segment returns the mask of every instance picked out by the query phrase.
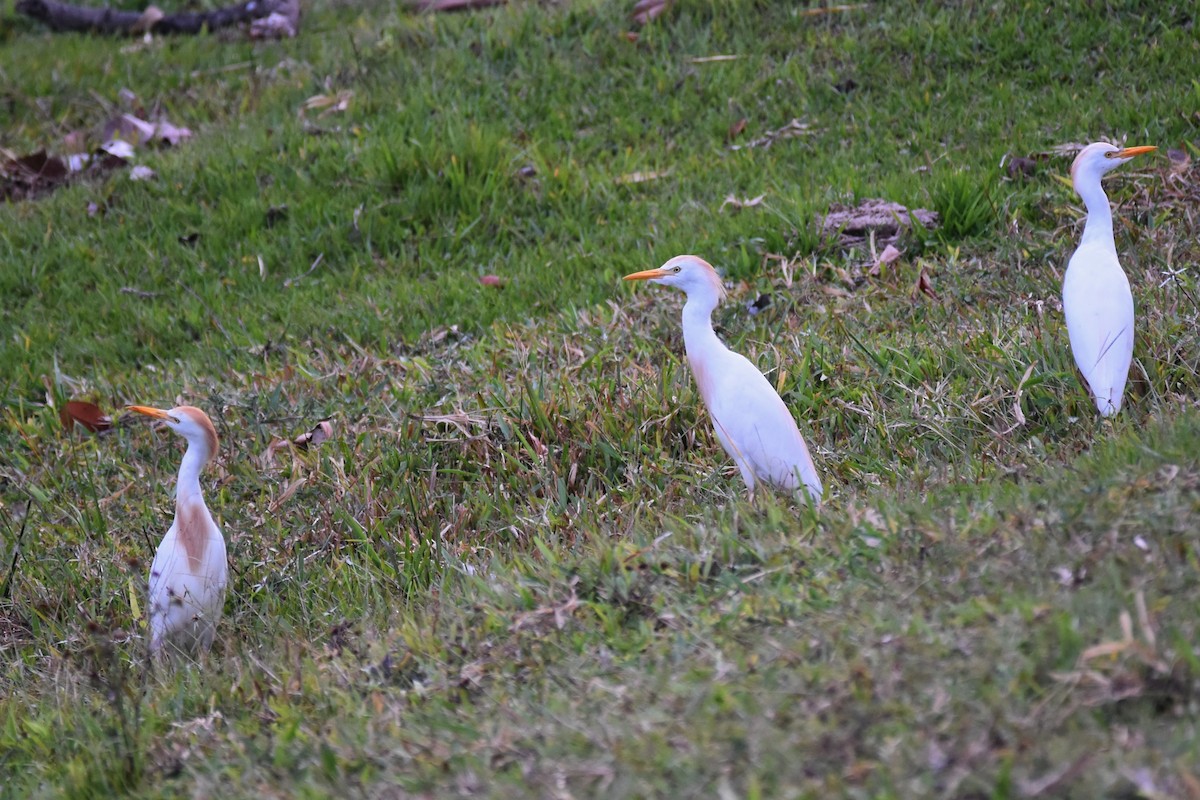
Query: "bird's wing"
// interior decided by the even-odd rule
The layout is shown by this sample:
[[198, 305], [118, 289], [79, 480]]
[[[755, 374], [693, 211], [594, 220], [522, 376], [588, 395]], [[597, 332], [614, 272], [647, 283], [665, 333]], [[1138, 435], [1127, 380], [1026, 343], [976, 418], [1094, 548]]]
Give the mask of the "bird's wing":
[[821, 483], [807, 447], [789, 410], [764, 375], [748, 359], [727, 349], [705, 373], [705, 383], [699, 387], [714, 423], [737, 451], [729, 453], [735, 460], [744, 459], [759, 479], [783, 488], [797, 489], [802, 482], [815, 497], [821, 495]]
[[1116, 254], [1105, 247], [1086, 245], [1080, 247], [1071, 258], [1063, 284], [1063, 305], [1073, 357], [1088, 383], [1101, 413], [1113, 413], [1120, 407], [1132, 357], [1134, 334], [1134, 305], [1128, 281], [1118, 262]]

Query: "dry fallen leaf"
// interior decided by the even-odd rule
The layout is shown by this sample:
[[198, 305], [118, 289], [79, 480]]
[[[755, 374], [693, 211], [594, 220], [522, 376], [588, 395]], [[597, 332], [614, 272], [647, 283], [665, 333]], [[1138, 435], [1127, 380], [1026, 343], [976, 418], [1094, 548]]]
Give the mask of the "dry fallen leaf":
[[[274, 464], [276, 456], [279, 452], [292, 449], [305, 450], [316, 447], [333, 436], [334, 431], [331, 422], [324, 419], [310, 430], [296, 437], [292, 440], [273, 438], [260, 458], [260, 464], [265, 469], [270, 467]], [[277, 502], [284, 502], [294, 490], [290, 493], [285, 491], [285, 496]]]
[[297, 437], [293, 440], [293, 444], [301, 448], [316, 447], [333, 436], [333, 429], [331, 423], [327, 420], [323, 420], [309, 431]]
[[745, 130], [747, 126], [747, 118], [741, 118], [730, 126], [727, 133], [727, 141], [732, 141], [741, 135]]
[[793, 138], [808, 134], [813, 133], [809, 124], [794, 117], [789, 123], [777, 129], [772, 130], [744, 145], [730, 145], [728, 149], [736, 151], [745, 148], [769, 147], [777, 141]]
[[346, 111], [355, 95], [353, 90], [345, 89], [332, 94], [315, 95], [307, 99], [301, 107], [301, 116], [307, 111], [321, 109], [318, 119], [333, 113]]
[[892, 264], [899, 259], [902, 254], [894, 245], [888, 244], [876, 260], [873, 266], [867, 273], [872, 276], [877, 276], [881, 274], [882, 267]]
[[70, 430], [77, 424], [91, 432], [97, 433], [109, 430], [112, 426], [112, 420], [96, 405], [90, 402], [73, 400], [67, 402], [60, 410], [60, 420], [64, 427]]
[[107, 121], [101, 130], [101, 138], [106, 144], [118, 140], [133, 145], [145, 143], [161, 142], [173, 146], [192, 136], [190, 129], [179, 127], [164, 120], [152, 123], [130, 114], [121, 114]]
[[669, 9], [674, 0], [640, 0], [635, 5], [631, 12], [631, 17], [634, 22], [639, 25], [645, 25], [659, 16]]
[[912, 298], [915, 299], [918, 293], [923, 293], [940, 303], [941, 299], [934, 289], [932, 281], [925, 266], [922, 266], [920, 272], [916, 285], [912, 293]]
[[766, 194], [761, 194], [755, 197], [740, 199], [731, 193], [724, 200], [718, 210], [721, 211], [727, 206], [731, 206], [736, 210], [755, 207], [762, 204]]

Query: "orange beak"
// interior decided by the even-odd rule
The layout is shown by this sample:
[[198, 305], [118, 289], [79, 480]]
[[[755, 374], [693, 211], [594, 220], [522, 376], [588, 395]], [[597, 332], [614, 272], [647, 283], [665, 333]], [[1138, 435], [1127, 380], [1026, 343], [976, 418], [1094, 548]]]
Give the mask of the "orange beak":
[[157, 419], [168, 420], [178, 424], [179, 420], [170, 415], [167, 411], [151, 407], [136, 405], [129, 405], [126, 409], [139, 413], [153, 417]]
[[1156, 146], [1135, 146], [1126, 148], [1112, 154], [1113, 157], [1126, 158], [1130, 158], [1134, 156], [1154, 151], [1157, 149]]
[[630, 281], [635, 281], [646, 280], [663, 277], [670, 273], [660, 268], [655, 268], [634, 273], [624, 276], [623, 280]]

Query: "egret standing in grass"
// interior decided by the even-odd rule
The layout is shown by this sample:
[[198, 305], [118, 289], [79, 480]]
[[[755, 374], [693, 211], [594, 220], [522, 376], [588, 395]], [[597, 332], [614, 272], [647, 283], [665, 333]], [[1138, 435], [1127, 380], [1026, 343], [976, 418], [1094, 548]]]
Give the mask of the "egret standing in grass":
[[1101, 142], [1088, 145], [1076, 157], [1071, 168], [1073, 186], [1085, 204], [1088, 214], [1080, 245], [1071, 258], [1063, 281], [1063, 305], [1072, 353], [1102, 417], [1108, 417], [1120, 411], [1132, 357], [1134, 337], [1134, 304], [1128, 280], [1120, 265], [1115, 248], [1111, 207], [1100, 182], [1104, 174], [1140, 154], [1156, 150], [1153, 146], [1119, 148], [1111, 144]]
[[176, 512], [174, 521], [157, 549], [149, 577], [149, 608], [150, 650], [151, 654], [180, 653], [194, 657], [210, 649], [223, 608], [228, 572], [225, 542], [204, 501], [200, 485], [201, 470], [217, 453], [218, 439], [213, 424], [202, 410], [189, 406], [181, 406], [169, 410], [133, 405], [130, 410], [162, 420], [173, 431], [186, 439], [188, 445], [179, 470], [176, 489]]
[[628, 275], [623, 279], [631, 281], [645, 280], [682, 289], [688, 296], [682, 312], [685, 349], [690, 367], [710, 416], [718, 440], [737, 465], [751, 494], [759, 482], [794, 491], [803, 488], [811, 500], [820, 501], [822, 485], [806, 445], [788, 408], [762, 373], [745, 357], [728, 349], [714, 333], [710, 316], [724, 295], [721, 280], [711, 265], [701, 258], [691, 255], [681, 255], [667, 261], [662, 267]]

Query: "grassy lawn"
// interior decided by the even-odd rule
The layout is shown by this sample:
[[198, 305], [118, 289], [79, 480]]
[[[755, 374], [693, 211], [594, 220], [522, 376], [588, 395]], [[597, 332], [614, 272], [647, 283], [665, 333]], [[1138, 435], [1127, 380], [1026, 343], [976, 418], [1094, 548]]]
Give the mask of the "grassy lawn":
[[[189, 141], [136, 152], [157, 178], [135, 183], [124, 169], [91, 176], [40, 198], [0, 205], [0, 797], [393, 797], [1200, 798], [1200, 272], [1200, 169], [1166, 157], [1168, 147], [1200, 161], [1200, 43], [1194, 2], [890, 2], [818, 15], [785, 0], [684, 0], [643, 29], [617, 0], [526, 2], [470, 14], [418, 15], [397, 4], [316, 2], [295, 41], [250, 44], [234, 33], [141, 41], [48, 33], [5, 7], [0, 32], [0, 148], [63, 153], [65, 138], [130, 110], [192, 129]], [[752, 503], [712, 434], [683, 356], [678, 294], [619, 280], [685, 251], [705, 256], [725, 273], [731, 298], [713, 317], [723, 338], [765, 370], [799, 420], [828, 489], [819, 512], [763, 491]], [[144, 572], [170, 519], [179, 441], [119, 413], [125, 403], [205, 407], [223, 439], [203, 486], [230, 547], [232, 582], [215, 648], [202, 666], [169, 671], [145, 663]], [[1062, 273], [1083, 225], [1062, 145], [1101, 139], [1161, 147], [1108, 177], [1121, 258], [1133, 288], [1139, 323], [1127, 407], [1102, 423], [1074, 373], [1059, 301]], [[904, 234], [901, 259], [873, 274], [872, 243], [844, 244], [818, 227], [828, 208], [871, 198], [938, 211], [942, 226]], [[69, 398], [97, 402], [121, 423], [102, 437], [64, 430], [58, 411]], [[313, 450], [269, 448], [329, 418], [336, 436]], [[303, 109], [309, 98], [340, 96], [342, 110]], [[748, 146], [797, 119], [797, 135]], [[740, 211], [724, 200], [764, 197]]]

